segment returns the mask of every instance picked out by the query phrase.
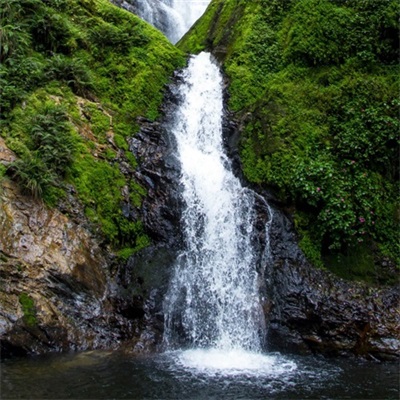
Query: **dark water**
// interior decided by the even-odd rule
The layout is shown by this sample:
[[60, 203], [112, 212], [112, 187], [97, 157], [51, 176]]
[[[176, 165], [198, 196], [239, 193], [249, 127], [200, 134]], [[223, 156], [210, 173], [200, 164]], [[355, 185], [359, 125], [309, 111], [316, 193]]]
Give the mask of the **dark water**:
[[1, 399], [192, 399], [395, 399], [399, 399], [399, 364], [385, 363], [358, 362], [347, 360], [330, 360], [314, 357], [282, 356], [278, 354], [265, 356], [266, 363], [262, 369], [237, 369], [224, 366], [215, 368], [182, 362], [182, 353], [175, 353], [142, 357], [135, 357], [119, 353], [97, 351], [74, 354], [8, 360], [1, 363]]

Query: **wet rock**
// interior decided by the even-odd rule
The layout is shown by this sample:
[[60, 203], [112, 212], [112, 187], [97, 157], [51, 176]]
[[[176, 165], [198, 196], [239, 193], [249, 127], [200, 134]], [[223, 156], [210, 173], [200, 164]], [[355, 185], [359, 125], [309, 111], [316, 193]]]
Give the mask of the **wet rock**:
[[147, 189], [147, 195], [144, 200], [141, 211], [144, 223], [149, 234], [155, 241], [166, 243], [173, 246], [180, 234], [179, 226], [180, 220], [181, 201], [178, 188], [179, 164], [170, 149], [171, 144], [165, 138], [166, 134], [158, 124], [144, 123], [138, 135], [133, 138], [130, 143], [132, 151], [139, 161], [139, 168], [135, 175], [136, 179]]
[[281, 212], [275, 212], [271, 235], [272, 262], [267, 268], [267, 275], [269, 282], [267, 290], [272, 306], [266, 316], [269, 325], [268, 336], [268, 345], [270, 349], [297, 351], [303, 353], [320, 353], [331, 356], [345, 356], [356, 355], [372, 359], [391, 360], [398, 358], [400, 347], [400, 312], [398, 307], [400, 298], [399, 290], [395, 287], [387, 288], [369, 287], [363, 284], [347, 282], [326, 271], [318, 270], [310, 266], [297, 246], [295, 236], [288, 220]]
[[181, 197], [180, 170], [180, 164], [175, 154], [176, 144], [170, 130], [170, 126], [176, 106], [180, 101], [177, 89], [179, 83], [177, 77], [174, 83], [166, 87], [163, 105], [161, 110], [162, 116], [159, 121], [152, 122], [142, 118], [137, 121], [141, 127], [140, 132], [130, 140], [130, 147], [139, 162], [139, 166], [135, 172], [135, 177], [147, 190], [147, 194], [144, 200], [140, 211], [146, 230], [158, 248], [163, 247], [176, 256], [176, 251], [181, 248], [182, 241], [180, 221], [183, 202]]
[[[153, 351], [161, 346], [163, 329], [163, 315], [162, 304], [177, 255], [182, 246], [181, 219], [182, 203], [180, 181], [180, 166], [175, 154], [176, 145], [169, 131], [169, 122], [172, 117], [174, 109], [180, 101], [176, 89], [178, 78], [175, 83], [166, 88], [165, 99], [161, 110], [162, 116], [159, 121], [154, 122], [139, 117], [138, 122], [141, 127], [139, 133], [129, 140], [130, 148], [138, 161], [138, 167], [134, 173], [135, 179], [146, 189], [147, 193], [138, 212], [144, 225], [147, 234], [152, 240], [152, 244], [148, 247], [133, 255], [125, 265], [118, 267], [113, 275], [112, 297], [116, 307], [122, 315], [141, 316], [137, 321], [137, 334], [131, 349], [135, 351]], [[132, 299], [136, 299], [135, 305], [132, 309]]]

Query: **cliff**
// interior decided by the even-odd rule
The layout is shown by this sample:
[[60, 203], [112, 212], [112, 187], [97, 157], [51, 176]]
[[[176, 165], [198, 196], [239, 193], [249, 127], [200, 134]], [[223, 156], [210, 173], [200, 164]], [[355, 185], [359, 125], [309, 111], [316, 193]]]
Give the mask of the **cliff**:
[[173, 71], [184, 64], [185, 58], [162, 34], [135, 16], [110, 4], [105, 0], [83, 0], [48, 2], [34, 0], [4, 1], [1, 5], [0, 105], [1, 109], [0, 164], [0, 235], [1, 295], [0, 328], [3, 355], [118, 346], [126, 339], [139, 338], [141, 331], [138, 322], [143, 315], [143, 302], [136, 295], [122, 301], [116, 275], [118, 270], [133, 252], [148, 245], [150, 240], [144, 231], [140, 215], [141, 201], [146, 192], [133, 175], [138, 162], [129, 150], [128, 139], [139, 130], [138, 116], [156, 119], [163, 96], [163, 90]]

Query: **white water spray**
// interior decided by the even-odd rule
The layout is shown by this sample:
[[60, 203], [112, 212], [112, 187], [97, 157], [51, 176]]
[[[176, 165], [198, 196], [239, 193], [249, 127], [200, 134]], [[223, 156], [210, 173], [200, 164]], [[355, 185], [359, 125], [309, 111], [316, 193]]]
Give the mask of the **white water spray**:
[[[194, 23], [204, 12], [211, 0], [139, 0], [134, 3], [136, 7], [136, 11], [139, 16], [160, 30], [169, 38], [172, 43], [176, 43], [189, 29]], [[129, 9], [131, 7], [125, 0], [122, 6]]]
[[165, 303], [165, 340], [168, 347], [178, 345], [182, 336], [188, 346], [200, 348], [212, 348], [225, 351], [261, 351], [265, 324], [259, 297], [258, 278], [256, 267], [258, 255], [253, 246], [253, 230], [255, 214], [254, 208], [255, 196], [251, 190], [243, 188], [232, 172], [230, 162], [224, 152], [222, 140], [222, 118], [223, 114], [222, 79], [219, 69], [207, 52], [192, 58], [183, 75], [184, 82], [180, 88], [182, 104], [177, 111], [173, 131], [177, 144], [177, 149], [182, 171], [183, 196], [186, 206], [183, 217], [185, 244], [175, 267], [175, 271]]

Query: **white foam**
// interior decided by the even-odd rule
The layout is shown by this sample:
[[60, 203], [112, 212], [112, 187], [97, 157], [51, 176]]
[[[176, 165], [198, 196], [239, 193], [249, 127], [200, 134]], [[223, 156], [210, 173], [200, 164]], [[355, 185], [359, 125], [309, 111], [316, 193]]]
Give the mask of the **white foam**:
[[286, 375], [296, 370], [297, 366], [294, 362], [286, 359], [279, 355], [269, 355], [251, 352], [240, 349], [223, 350], [221, 349], [194, 349], [172, 353], [176, 364], [192, 372], [210, 375], [235, 376], [241, 375], [250, 376], [275, 377], [281, 375]]

